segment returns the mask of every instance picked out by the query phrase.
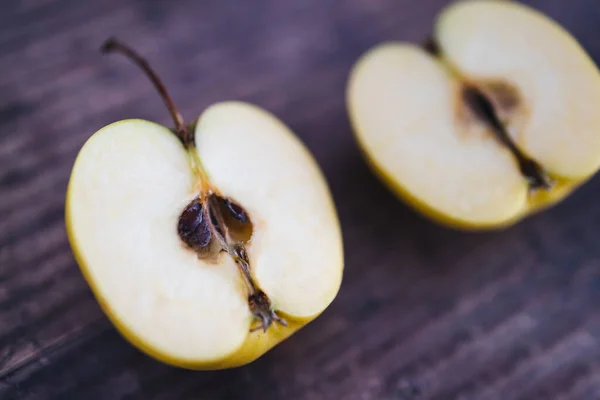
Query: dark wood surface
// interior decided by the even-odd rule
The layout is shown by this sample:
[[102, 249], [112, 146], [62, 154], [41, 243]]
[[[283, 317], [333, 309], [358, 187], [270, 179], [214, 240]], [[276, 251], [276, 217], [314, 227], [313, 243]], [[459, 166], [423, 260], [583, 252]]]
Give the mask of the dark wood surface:
[[[460, 233], [431, 224], [395, 199], [366, 168], [351, 135], [343, 100], [346, 75], [354, 59], [374, 43], [392, 39], [420, 40], [429, 32], [433, 16], [447, 1], [442, 0], [164, 1], [7, 0], [0, 7], [0, 399], [410, 399], [600, 399], [600, 178], [595, 178], [559, 206], [503, 231], [483, 234]], [[70, 170], [78, 149], [95, 130], [115, 120], [136, 116], [169, 124], [168, 114], [143, 74], [120, 57], [101, 57], [97, 48], [108, 35], [117, 35], [145, 54], [164, 79], [188, 120], [214, 101], [242, 99], [266, 107], [288, 123], [314, 153], [329, 180], [341, 218], [345, 242], [346, 271], [343, 286], [335, 302], [322, 316], [248, 367], [218, 372], [192, 372], [164, 366], [140, 353], [121, 338], [104, 317], [83, 280], [68, 247], [64, 227], [64, 194]], [[596, 0], [539, 0], [529, 1], [569, 28], [598, 63], [600, 59], [600, 3]]]

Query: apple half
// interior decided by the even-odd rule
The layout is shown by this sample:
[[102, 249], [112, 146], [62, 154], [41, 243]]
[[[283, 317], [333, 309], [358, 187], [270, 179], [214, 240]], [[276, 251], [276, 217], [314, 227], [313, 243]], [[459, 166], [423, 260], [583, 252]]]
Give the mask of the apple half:
[[457, 1], [443, 10], [437, 19], [431, 41], [425, 46], [399, 42], [382, 43], [365, 53], [356, 63], [350, 74], [347, 89], [347, 106], [357, 140], [371, 166], [389, 187], [403, 199], [438, 222], [461, 228], [488, 229], [510, 225], [530, 214], [555, 204], [592, 176], [600, 166], [600, 73], [590, 58], [574, 38], [554, 21], [530, 7], [514, 2], [498, 0]]
[[150, 121], [133, 119], [116, 122], [101, 129], [88, 140], [77, 156], [70, 179], [66, 199], [66, 223], [70, 242], [80, 268], [107, 316], [130, 342], [150, 355], [166, 363], [193, 369], [215, 369], [239, 366], [252, 361], [324, 311], [337, 294], [342, 279], [343, 257], [341, 233], [335, 208], [325, 179], [311, 154], [284, 124], [264, 109], [241, 102], [217, 103], [203, 112], [191, 128], [185, 125], [159, 80], [140, 57], [124, 45], [111, 39], [104, 50], [123, 52], [139, 63], [157, 84], [175, 120], [176, 132]]

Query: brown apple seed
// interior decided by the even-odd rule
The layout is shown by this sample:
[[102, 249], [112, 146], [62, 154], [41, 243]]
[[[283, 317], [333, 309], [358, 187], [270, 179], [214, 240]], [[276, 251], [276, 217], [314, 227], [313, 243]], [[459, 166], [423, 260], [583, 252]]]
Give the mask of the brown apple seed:
[[208, 246], [212, 237], [211, 231], [205, 218], [204, 217], [203, 207], [199, 200], [195, 199], [186, 207], [179, 218], [178, 225], [178, 233], [183, 242], [191, 248], [198, 251]]

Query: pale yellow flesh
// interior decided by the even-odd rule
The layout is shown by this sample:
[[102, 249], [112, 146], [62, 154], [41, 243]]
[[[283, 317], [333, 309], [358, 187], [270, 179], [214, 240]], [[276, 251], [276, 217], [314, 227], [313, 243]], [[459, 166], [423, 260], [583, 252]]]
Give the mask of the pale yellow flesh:
[[[436, 219], [453, 225], [467, 227], [487, 227], [502, 226], [517, 220], [527, 213], [558, 201], [570, 189], [597, 170], [600, 157], [600, 75], [580, 46], [557, 24], [524, 6], [504, 1], [464, 1], [451, 6], [442, 12], [435, 31], [435, 37], [441, 49], [441, 56], [437, 59], [414, 44], [392, 43], [380, 45], [363, 55], [353, 68], [348, 82], [347, 99], [350, 117], [359, 143], [373, 167], [396, 192]], [[494, 137], [493, 132], [482, 124], [469, 124], [467, 130], [461, 120], [458, 82], [465, 80], [475, 83], [501, 81], [514, 85], [522, 95], [526, 115], [507, 121], [508, 131], [522, 151], [536, 160], [560, 182], [555, 188], [543, 194], [529, 195], [527, 183], [520, 173], [515, 158]]]
[[455, 119], [455, 106], [459, 88], [457, 82], [440, 63], [416, 46], [389, 44], [374, 49], [355, 67], [349, 89], [349, 105], [358, 137], [366, 152], [385, 173], [403, 184], [411, 194], [445, 214], [451, 214], [458, 219], [492, 223], [508, 218], [525, 204], [527, 185], [520, 174], [510, 153], [499, 146], [491, 132], [482, 127], [478, 131], [461, 132]]
[[248, 249], [252, 271], [257, 283], [271, 299], [275, 308], [291, 323], [289, 328], [274, 326], [266, 333], [249, 333], [252, 317], [247, 304], [247, 293], [235, 264], [228, 255], [223, 253], [216, 264], [202, 261], [181, 243], [176, 230], [178, 216], [189, 201], [197, 195], [197, 183], [184, 148], [169, 129], [147, 121], [129, 120], [109, 125], [93, 135], [81, 151], [74, 166], [67, 196], [67, 219], [70, 240], [85, 276], [105, 310], [125, 335], [144, 350], [166, 362], [196, 368], [238, 365], [252, 360], [323, 311], [335, 297], [341, 282], [343, 262], [341, 236], [336, 213], [323, 176], [309, 153], [287, 128], [273, 116], [255, 106], [231, 102], [211, 106], [199, 119], [196, 137], [200, 157], [215, 187], [246, 208], [254, 225], [254, 235]]
[[522, 124], [517, 121], [508, 124], [509, 130], [517, 145], [554, 175], [569, 179], [579, 179], [587, 177], [595, 172], [600, 164], [600, 74], [593, 62], [573, 37], [556, 23], [534, 9], [518, 3], [499, 0], [459, 2], [447, 8], [440, 16], [435, 34], [444, 55], [465, 76], [476, 81], [482, 81], [499, 78], [518, 87], [525, 99], [530, 117]]
[[320, 313], [325, 305], [329, 304], [337, 292], [341, 276], [341, 262], [342, 252], [335, 208], [320, 172], [310, 155], [280, 121], [270, 117], [258, 108], [237, 103], [226, 106], [213, 106], [206, 111], [198, 123], [195, 136], [198, 151], [214, 185], [225, 194], [239, 202], [251, 214], [254, 230], [249, 255], [254, 274], [261, 287], [269, 296], [276, 308], [297, 317], [306, 318]]

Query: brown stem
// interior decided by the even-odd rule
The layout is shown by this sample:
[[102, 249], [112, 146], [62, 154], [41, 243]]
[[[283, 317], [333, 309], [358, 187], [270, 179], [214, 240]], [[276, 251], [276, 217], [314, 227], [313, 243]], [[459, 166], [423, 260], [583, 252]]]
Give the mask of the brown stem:
[[437, 42], [433, 36], [429, 36], [421, 43], [421, 47], [426, 51], [432, 55], [436, 57], [440, 55], [440, 50], [439, 46]]
[[167, 91], [162, 81], [144, 58], [131, 48], [114, 38], [108, 38], [103, 44], [101, 48], [102, 53], [120, 52], [129, 58], [143, 70], [152, 82], [162, 97], [172, 117], [175, 124], [176, 133], [178, 137], [182, 142], [186, 148], [193, 145], [193, 139], [190, 135], [186, 125], [173, 100]]

